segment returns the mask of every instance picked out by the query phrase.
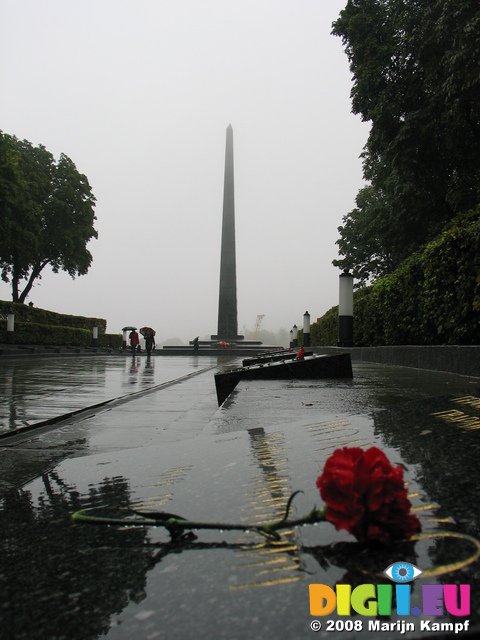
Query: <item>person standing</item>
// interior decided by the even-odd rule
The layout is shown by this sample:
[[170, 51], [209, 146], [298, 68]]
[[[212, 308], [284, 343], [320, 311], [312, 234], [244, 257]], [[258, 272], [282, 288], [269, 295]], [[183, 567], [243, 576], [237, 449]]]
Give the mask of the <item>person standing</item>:
[[155, 347], [155, 343], [154, 334], [151, 332], [145, 336], [145, 341], [146, 345], [147, 355], [150, 356], [151, 352]]
[[139, 343], [139, 336], [136, 330], [134, 328], [130, 333], [129, 337], [132, 350], [132, 356], [135, 356]]

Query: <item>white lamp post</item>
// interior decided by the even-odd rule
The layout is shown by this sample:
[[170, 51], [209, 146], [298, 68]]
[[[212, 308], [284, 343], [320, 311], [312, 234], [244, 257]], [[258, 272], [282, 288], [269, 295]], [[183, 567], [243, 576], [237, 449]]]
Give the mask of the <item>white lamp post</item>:
[[338, 332], [338, 346], [342, 346], [346, 347], [353, 346], [353, 277], [347, 270], [339, 276], [339, 309]]
[[9, 313], [8, 315], [7, 313], [7, 344], [14, 344], [14, 317], [15, 317], [13, 313]]
[[298, 329], [296, 324], [295, 324], [292, 329], [293, 333], [293, 348], [296, 348], [298, 345]]
[[308, 311], [306, 311], [303, 317], [303, 346], [305, 347], [309, 347], [311, 343], [310, 340], [310, 315]]

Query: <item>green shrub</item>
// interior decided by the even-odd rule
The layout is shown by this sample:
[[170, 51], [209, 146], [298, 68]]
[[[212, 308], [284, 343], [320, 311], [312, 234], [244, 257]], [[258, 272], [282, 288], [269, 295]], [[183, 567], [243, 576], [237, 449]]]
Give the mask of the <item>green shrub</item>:
[[333, 346], [337, 344], [338, 340], [338, 305], [325, 312], [324, 316], [311, 325], [311, 344], [321, 346]]
[[19, 322], [29, 322], [47, 326], [63, 326], [81, 329], [87, 329], [92, 330], [93, 326], [98, 326], [99, 335], [106, 333], [106, 320], [99, 318], [92, 318], [62, 314], [38, 308], [23, 304], [4, 301], [0, 301], [0, 318], [6, 319], [8, 313], [14, 313], [15, 317], [15, 325]]
[[98, 341], [100, 347], [104, 348], [117, 349], [121, 349], [123, 346], [123, 334], [99, 334]]
[[[29, 322], [19, 322], [15, 321], [14, 332], [14, 342], [18, 345], [74, 346], [79, 347], [89, 347], [93, 346], [93, 339], [92, 332], [88, 329], [80, 329], [69, 327], [65, 327], [50, 325], [45, 325]], [[122, 347], [123, 343], [123, 336], [120, 334], [99, 334], [98, 339], [98, 346], [106, 348], [118, 349]], [[7, 320], [0, 320], [0, 343], [6, 344], [7, 326]]]
[[[463, 344], [480, 344], [480, 229], [479, 210], [458, 216], [438, 237], [404, 261], [396, 271], [379, 279], [372, 285], [354, 292], [354, 344], [359, 345], [408, 345]], [[338, 320], [338, 307], [334, 307], [311, 326], [312, 345], [335, 345]]]
[[14, 329], [14, 343], [20, 345], [39, 345], [78, 346], [89, 347], [93, 345], [92, 328], [98, 326], [98, 345], [105, 348], [120, 349], [123, 344], [123, 336], [119, 334], [106, 334], [106, 320], [98, 318], [92, 318], [62, 314], [22, 304], [5, 301], [0, 301], [0, 343], [6, 343], [7, 335], [7, 315], [12, 312], [15, 316]]
[[[92, 334], [90, 330], [47, 325], [42, 325], [30, 322], [15, 322], [14, 333], [14, 338], [15, 344], [22, 345], [46, 345], [69, 346], [92, 346]], [[2, 342], [6, 343], [6, 336], [7, 324], [5, 320], [0, 320], [0, 328], [3, 338]]]

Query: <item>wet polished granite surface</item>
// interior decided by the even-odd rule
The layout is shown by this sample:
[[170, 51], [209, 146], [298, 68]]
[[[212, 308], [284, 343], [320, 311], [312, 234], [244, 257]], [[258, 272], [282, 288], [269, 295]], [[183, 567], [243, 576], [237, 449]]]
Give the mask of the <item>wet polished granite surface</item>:
[[[445, 634], [420, 629], [423, 617], [392, 615], [385, 619], [393, 628], [380, 633], [369, 630], [368, 617], [351, 616], [363, 626], [349, 633], [335, 625], [346, 617], [329, 614], [333, 631], [327, 629], [326, 620], [309, 614], [309, 584], [388, 584], [381, 572], [393, 562], [410, 562], [426, 573], [412, 584], [411, 607], [422, 607], [421, 584], [470, 584], [471, 592], [470, 628], [480, 626], [479, 522], [480, 380], [395, 367], [355, 364], [353, 381], [289, 381], [241, 382], [222, 408], [217, 407], [212, 369], [186, 378], [182, 367], [176, 383], [81, 420], [75, 419], [52, 430], [0, 443], [0, 638], [39, 639], [256, 638], [439, 637]], [[99, 527], [71, 523], [71, 514], [81, 508], [108, 515], [122, 515], [132, 510], [163, 510], [190, 519], [212, 522], [262, 523], [282, 518], [291, 492], [302, 489], [292, 505], [295, 518], [322, 504], [315, 482], [328, 456], [339, 446], [380, 447], [394, 464], [403, 465], [413, 508], [423, 524], [421, 538], [389, 550], [361, 547], [351, 536], [327, 523], [288, 530], [279, 542], [270, 543], [254, 532], [196, 531], [196, 535], [173, 543], [164, 528]], [[460, 619], [445, 613], [429, 622], [454, 623]], [[404, 634], [397, 623], [404, 619], [416, 626]], [[311, 623], [320, 620], [323, 628], [312, 636]], [[42, 411], [29, 400], [22, 411]]]

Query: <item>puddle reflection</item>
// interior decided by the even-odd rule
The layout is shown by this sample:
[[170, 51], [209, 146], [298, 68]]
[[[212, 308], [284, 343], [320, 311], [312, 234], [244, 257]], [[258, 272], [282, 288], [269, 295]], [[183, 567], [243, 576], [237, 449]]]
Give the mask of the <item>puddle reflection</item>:
[[[237, 637], [254, 635], [248, 613], [255, 611], [262, 624], [277, 619], [277, 633], [294, 618], [298, 625], [284, 633], [290, 637], [301, 637], [309, 622], [308, 584], [391, 584], [382, 573], [393, 561], [411, 562], [426, 572], [413, 586], [411, 607], [421, 606], [421, 580], [431, 583], [470, 583], [472, 596], [471, 624], [480, 624], [478, 559], [480, 518], [477, 507], [480, 490], [476, 478], [480, 472], [479, 442], [480, 402], [476, 396], [428, 398], [426, 394], [399, 389], [393, 402], [371, 400], [375, 390], [360, 392], [358, 380], [349, 386], [333, 386], [320, 396], [318, 389], [307, 386], [301, 400], [313, 415], [302, 414], [302, 421], [272, 420], [262, 427], [251, 416], [266, 416], [266, 393], [257, 394], [263, 411], [252, 412], [253, 390], [248, 401], [219, 410], [209, 425], [210, 431], [183, 441], [172, 440], [146, 446], [143, 453], [126, 452], [84, 461], [81, 449], [75, 463], [58, 470], [58, 456], [68, 456], [68, 442], [54, 440], [54, 433], [40, 446], [44, 473], [21, 489], [6, 492], [0, 506], [0, 587], [8, 607], [0, 608], [0, 628], [11, 630], [14, 640], [64, 636], [73, 640], [118, 639], [147, 636], [165, 638], [182, 625], [192, 624], [184, 637], [226, 637], [218, 633], [225, 618], [238, 620]], [[192, 512], [227, 513], [229, 518], [258, 524], [281, 518], [293, 489], [309, 489], [306, 480], [315, 477], [326, 457], [338, 446], [369, 446], [380, 443], [407, 469], [410, 497], [425, 532], [406, 544], [387, 550], [346, 541], [329, 523], [284, 532], [280, 543], [269, 543], [255, 533], [241, 534], [216, 530], [181, 537], [173, 542], [162, 529], [93, 526], [70, 523], [74, 511], [93, 507], [100, 515], [123, 516], [132, 509], [178, 511], [187, 518]], [[117, 390], [123, 384], [126, 390], [159, 382], [165, 360], [129, 358], [118, 367]], [[319, 498], [316, 486], [307, 501], [310, 509]], [[17, 421], [27, 406], [13, 402]], [[107, 380], [110, 370], [99, 367], [96, 373]], [[363, 413], [345, 413], [345, 407], [361, 407]], [[383, 394], [388, 382], [380, 369]], [[29, 479], [40, 473], [28, 467]], [[281, 411], [276, 400], [271, 413]]]
[[141, 356], [85, 356], [14, 361], [0, 361], [0, 432], [12, 430], [46, 420], [108, 400], [177, 378], [201, 367], [206, 367], [216, 363], [216, 358], [180, 357]]
[[[131, 605], [139, 605], [153, 597], [145, 612], [169, 597], [181, 616], [185, 593], [171, 588], [180, 554], [186, 555], [188, 584], [200, 584], [206, 572], [214, 577], [214, 598], [225, 598], [225, 592], [258, 594], [258, 588], [272, 587], [300, 581], [321, 582], [334, 588], [336, 584], [391, 584], [382, 573], [385, 568], [400, 558], [423, 568], [436, 567], [440, 572], [425, 571], [430, 583], [440, 576], [439, 583], [469, 581], [473, 593], [480, 585], [480, 580], [470, 573], [468, 577], [457, 572], [478, 558], [479, 546], [461, 534], [439, 537], [439, 533], [425, 534], [392, 549], [368, 547], [351, 542], [309, 546], [301, 543], [303, 529], [298, 530], [297, 540], [291, 540], [287, 530], [281, 542], [270, 543], [256, 534], [233, 534], [217, 531], [217, 538], [210, 542], [204, 531], [196, 537], [192, 532], [171, 540], [165, 532], [165, 540], [152, 542], [149, 528], [103, 526], [71, 523], [71, 513], [81, 509], [93, 509], [98, 516], [126, 517], [134, 506], [129, 481], [121, 476], [105, 478], [81, 496], [74, 484], [66, 482], [54, 471], [43, 475], [31, 489], [11, 491], [4, 499], [0, 511], [0, 583], [3, 599], [9, 605], [0, 609], [0, 628], [8, 629], [15, 640], [56, 637], [60, 631], [71, 640], [93, 640], [104, 635], [117, 637], [117, 625], [123, 623], [122, 612]], [[412, 584], [411, 607], [422, 605], [421, 580]], [[237, 575], [237, 580], [228, 587], [223, 580], [229, 575]], [[478, 611], [473, 610], [470, 618], [473, 624], [479, 620]], [[239, 595], [244, 607], [253, 595]], [[219, 575], [220, 557], [227, 576]], [[225, 564], [225, 553], [229, 554], [231, 562]], [[149, 578], [154, 573], [154, 590]]]
[[10, 492], [3, 500], [3, 507], [0, 511], [0, 577], [2, 599], [9, 607], [2, 607], [0, 616], [2, 629], [9, 632], [11, 638], [57, 637], [58, 633], [73, 640], [83, 638], [96, 638], [110, 629], [110, 615], [126, 607], [130, 601], [138, 602], [145, 597], [146, 573], [156, 552], [146, 544], [148, 532], [144, 529], [121, 531], [112, 528], [76, 527], [71, 524], [70, 517], [73, 510], [87, 506], [117, 505], [118, 510], [129, 506], [129, 485], [124, 478], [107, 479], [97, 487], [92, 487], [88, 496], [80, 496], [73, 485], [66, 483], [54, 472], [42, 476], [44, 490], [35, 503], [30, 491], [20, 490]]

